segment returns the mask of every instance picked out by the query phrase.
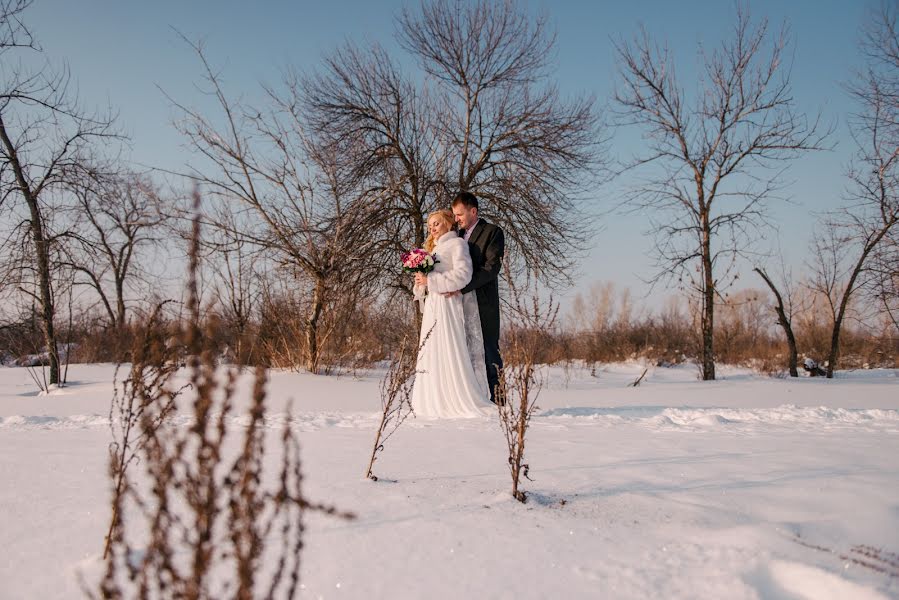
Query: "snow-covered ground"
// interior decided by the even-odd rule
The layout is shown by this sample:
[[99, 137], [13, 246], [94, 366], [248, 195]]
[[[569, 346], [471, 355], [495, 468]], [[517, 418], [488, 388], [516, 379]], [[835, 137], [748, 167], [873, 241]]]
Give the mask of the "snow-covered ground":
[[[534, 481], [523, 482], [530, 501], [523, 505], [512, 499], [502, 437], [496, 418], [406, 422], [389, 442], [375, 467], [378, 483], [363, 478], [378, 421], [380, 372], [336, 378], [272, 372], [270, 385], [271, 427], [284, 427], [286, 400], [294, 399], [295, 418], [288, 424], [300, 431], [309, 496], [358, 513], [357, 521], [310, 516], [303, 562], [303, 598], [899, 598], [899, 371], [842, 372], [837, 380], [772, 379], [725, 367], [719, 382], [699, 383], [694, 367], [652, 368], [638, 388], [627, 387], [644, 369], [635, 363], [604, 366], [594, 378], [584, 369], [551, 368], [529, 436], [527, 459]], [[111, 438], [107, 422], [114, 367], [107, 365], [72, 365], [68, 387], [40, 397], [24, 368], [0, 369], [0, 599], [78, 598], [78, 576], [96, 574], [108, 517], [107, 446]]]

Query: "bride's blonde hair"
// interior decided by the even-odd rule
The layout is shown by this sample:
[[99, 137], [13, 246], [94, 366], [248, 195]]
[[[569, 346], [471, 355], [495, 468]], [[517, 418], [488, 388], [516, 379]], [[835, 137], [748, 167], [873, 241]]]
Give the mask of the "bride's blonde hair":
[[[426, 223], [429, 223], [432, 217], [437, 216], [441, 218], [445, 223], [451, 232], [455, 227], [455, 220], [452, 211], [444, 209], [435, 211], [429, 214]], [[437, 240], [432, 238], [430, 233], [423, 248], [428, 252], [433, 252]]]

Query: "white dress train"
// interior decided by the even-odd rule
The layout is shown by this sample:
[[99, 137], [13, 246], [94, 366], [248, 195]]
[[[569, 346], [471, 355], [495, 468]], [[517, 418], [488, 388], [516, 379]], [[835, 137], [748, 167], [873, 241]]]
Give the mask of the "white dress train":
[[425, 417], [476, 417], [491, 414], [493, 405], [489, 401], [482, 335], [475, 293], [445, 297], [444, 293], [461, 290], [470, 281], [473, 271], [467, 242], [452, 230], [439, 238], [434, 249], [438, 262], [428, 277], [427, 296], [423, 287], [416, 286], [414, 290], [416, 299], [424, 302], [416, 378], [413, 387], [411, 400], [415, 415]]

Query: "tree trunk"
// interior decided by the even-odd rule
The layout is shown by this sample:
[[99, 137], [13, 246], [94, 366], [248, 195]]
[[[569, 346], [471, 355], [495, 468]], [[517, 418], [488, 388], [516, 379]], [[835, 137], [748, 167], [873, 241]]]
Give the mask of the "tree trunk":
[[788, 341], [788, 368], [791, 377], [798, 377], [798, 355], [796, 342], [791, 325], [783, 316], [781, 323]]
[[118, 324], [116, 320], [116, 315], [112, 308], [99, 280], [95, 275], [91, 273], [86, 269], [82, 269], [82, 272], [86, 272], [92, 281], [92, 286], [97, 292], [106, 311], [109, 321], [110, 326], [114, 329], [118, 329]]
[[50, 375], [49, 384], [54, 385], [59, 383], [60, 361], [54, 324], [55, 310], [51, 287], [48, 243], [45, 238], [43, 230], [43, 223], [36, 203], [28, 202], [32, 215], [32, 233], [36, 249], [41, 301], [41, 317], [44, 340], [47, 347], [49, 358]]
[[35, 248], [35, 259], [39, 282], [40, 294], [40, 314], [43, 337], [49, 356], [50, 377], [49, 385], [59, 384], [59, 374], [60, 362], [54, 325], [55, 309], [52, 295], [49, 253], [49, 246], [43, 227], [43, 221], [38, 200], [29, 185], [18, 157], [17, 149], [10, 140], [3, 121], [0, 116], [0, 138], [5, 147], [19, 188], [28, 206], [30, 213], [30, 229]]
[[834, 318], [831, 340], [831, 345], [828, 357], [828, 362], [826, 370], [826, 378], [831, 379], [833, 377], [839, 355], [839, 347], [842, 323], [852, 294], [855, 290], [855, 282], [859, 275], [870, 250], [873, 246], [866, 246], [854, 268], [842, 296], [838, 310]]
[[49, 385], [55, 385], [59, 383], [60, 361], [54, 324], [55, 309], [53, 301], [50, 280], [49, 254], [46, 241], [40, 231], [42, 224], [33, 230], [36, 247], [40, 237], [40, 244], [38, 252], [38, 265], [41, 293], [41, 316], [44, 339], [48, 351], [50, 372]]
[[714, 342], [714, 309], [715, 285], [712, 270], [711, 247], [711, 232], [708, 212], [707, 210], [703, 212], [702, 226], [703, 228], [701, 245], [702, 261], [703, 289], [701, 326], [702, 334], [702, 379], [707, 381], [715, 379]]
[[309, 316], [306, 323], [306, 370], [314, 374], [318, 372], [319, 360], [319, 352], [317, 334], [318, 323], [323, 309], [324, 291], [325, 286], [322, 279], [317, 279], [309, 311]]
[[124, 300], [124, 281], [116, 279], [116, 316], [115, 327], [120, 330], [125, 328], [126, 306]]
[[775, 309], [778, 316], [778, 322], [781, 326], [787, 339], [789, 349], [788, 352], [788, 364], [789, 372], [791, 377], [798, 377], [798, 355], [795, 337], [792, 329], [791, 322], [786, 315], [783, 300], [781, 295], [765, 272], [758, 268], [753, 269], [760, 275], [774, 294], [777, 302]]
[[841, 313], [834, 323], [831, 340], [831, 347], [828, 356], [828, 362], [826, 370], [826, 378], [831, 379], [833, 377], [839, 352], [839, 343], [841, 330], [842, 316]]
[[839, 354], [839, 345], [841, 326], [849, 303], [850, 297], [855, 291], [856, 282], [862, 271], [869, 255], [877, 245], [897, 222], [895, 217], [885, 223], [877, 233], [867, 241], [860, 256], [853, 269], [843, 294], [837, 314], [835, 315], [826, 375], [828, 379], [833, 378]]

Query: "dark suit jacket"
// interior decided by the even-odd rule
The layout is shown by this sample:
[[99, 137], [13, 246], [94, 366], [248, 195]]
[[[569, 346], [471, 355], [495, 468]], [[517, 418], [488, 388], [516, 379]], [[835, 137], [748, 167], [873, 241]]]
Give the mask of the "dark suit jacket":
[[[484, 338], [488, 340], [499, 341], [500, 313], [498, 279], [504, 254], [504, 233], [500, 227], [479, 219], [468, 241], [473, 267], [473, 275], [471, 281], [462, 289], [462, 293], [476, 292]], [[464, 231], [460, 231], [460, 235], [464, 235]]]

